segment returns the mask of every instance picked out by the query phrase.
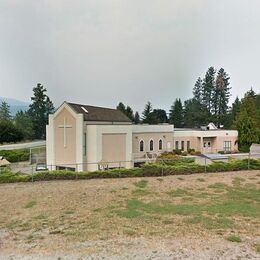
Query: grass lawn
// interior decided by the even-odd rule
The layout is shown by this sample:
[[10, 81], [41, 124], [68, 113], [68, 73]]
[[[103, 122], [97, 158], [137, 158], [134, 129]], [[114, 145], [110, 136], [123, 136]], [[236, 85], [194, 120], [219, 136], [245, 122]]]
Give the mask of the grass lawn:
[[[0, 184], [0, 192], [1, 196], [0, 203], [1, 212], [0, 217], [0, 231], [4, 230], [12, 234], [5, 243], [5, 247], [16, 248], [22, 244], [37, 244], [36, 249], [47, 250], [66, 247], [69, 242], [76, 242], [143, 237], [149, 239], [160, 239], [195, 238], [207, 240], [220, 237], [224, 241], [231, 241], [243, 243], [243, 237], [256, 237], [260, 235], [260, 178], [259, 171], [247, 171], [243, 172], [231, 172], [211, 174], [196, 174], [182, 177], [174, 176], [146, 178], [107, 179], [76, 181], [59, 181], [35, 183]], [[254, 244], [254, 250], [259, 251], [259, 244]]]

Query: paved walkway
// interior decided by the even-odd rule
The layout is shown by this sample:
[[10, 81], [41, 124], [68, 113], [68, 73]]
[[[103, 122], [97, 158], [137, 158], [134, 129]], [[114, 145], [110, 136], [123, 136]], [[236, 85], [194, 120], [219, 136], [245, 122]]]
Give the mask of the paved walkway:
[[4, 145], [0, 145], [0, 150], [10, 150], [17, 149], [32, 148], [42, 146], [46, 146], [46, 141], [35, 141], [31, 142], [25, 143], [12, 144]]

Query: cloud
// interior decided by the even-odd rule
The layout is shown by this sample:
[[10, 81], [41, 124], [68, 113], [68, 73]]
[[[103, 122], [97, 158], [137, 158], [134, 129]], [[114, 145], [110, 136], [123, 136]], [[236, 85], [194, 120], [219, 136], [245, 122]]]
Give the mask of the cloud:
[[0, 42], [0, 69], [1, 73], [0, 82], [2, 95], [28, 100], [33, 86], [39, 81], [46, 86], [50, 96], [57, 105], [65, 100], [108, 106], [115, 106], [119, 101], [123, 101], [141, 111], [147, 100], [151, 100], [155, 107], [162, 107], [168, 110], [175, 97], [187, 98], [191, 96], [191, 91], [196, 78], [204, 75], [208, 66], [224, 67], [231, 77], [233, 92], [233, 96], [240, 95], [253, 85], [257, 91], [260, 83], [257, 75], [260, 35], [259, 29], [260, 19], [258, 15], [260, 4], [257, 0], [248, 1], [242, 0], [219, 1], [207, 0], [107, 0], [86, 0], [70, 1], [60, 0], [36, 1], [32, 0], [22, 1], [9, 1], [0, 2], [0, 33], [4, 36]]

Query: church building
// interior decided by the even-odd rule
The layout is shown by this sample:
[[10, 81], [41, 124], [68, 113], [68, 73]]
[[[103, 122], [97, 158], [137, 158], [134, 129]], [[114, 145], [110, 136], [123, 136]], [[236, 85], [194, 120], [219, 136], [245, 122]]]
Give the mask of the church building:
[[47, 140], [47, 165], [50, 170], [63, 169], [68, 169], [78, 171], [93, 171], [104, 168], [124, 167], [129, 168], [133, 167], [135, 163], [139, 163], [154, 159], [159, 154], [166, 151], [170, 152], [174, 149], [179, 149], [186, 151], [189, 149], [194, 149], [203, 153], [215, 153], [219, 151], [237, 151], [237, 146], [236, 142], [238, 133], [234, 130], [220, 130], [210, 126], [204, 129], [174, 129], [174, 126], [169, 124], [149, 125], [143, 124], [137, 125], [133, 125], [129, 118], [120, 111], [115, 109], [107, 108], [64, 102], [57, 110], [54, 114], [49, 115], [49, 123], [46, 130]]

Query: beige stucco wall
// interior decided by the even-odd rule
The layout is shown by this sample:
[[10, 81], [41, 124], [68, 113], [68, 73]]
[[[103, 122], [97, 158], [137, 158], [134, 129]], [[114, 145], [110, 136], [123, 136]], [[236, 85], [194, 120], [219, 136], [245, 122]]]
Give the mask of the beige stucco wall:
[[[75, 166], [76, 162], [76, 118], [65, 108], [63, 108], [60, 112], [54, 119], [54, 136], [55, 158], [55, 162], [57, 165], [70, 164]], [[64, 148], [64, 129], [59, 127], [60, 125], [61, 127], [64, 123], [64, 117], [66, 120], [66, 124], [71, 126], [71, 128], [67, 128], [66, 131], [66, 145]]]
[[[88, 171], [94, 171], [98, 169], [98, 163], [102, 161], [105, 156], [108, 160], [119, 161], [127, 161], [123, 166], [128, 168], [132, 167], [131, 159], [132, 153], [132, 125], [86, 125], [87, 139], [87, 159], [88, 163], [86, 166]], [[126, 150], [124, 154], [122, 154], [122, 150]], [[109, 146], [111, 146], [111, 150], [109, 152]], [[113, 165], [108, 166], [114, 167]], [[118, 137], [118, 141], [117, 138], [114, 137]], [[116, 146], [119, 145], [119, 147]]]
[[174, 148], [172, 149], [177, 149], [176, 145], [176, 141], [178, 141], [179, 145], [178, 146], [179, 149], [181, 149], [181, 141], [184, 141], [184, 151], [187, 151], [187, 142], [190, 141], [190, 148], [192, 149], [199, 150], [200, 148], [200, 139], [198, 137], [192, 136], [177, 136], [179, 137], [174, 136], [174, 146], [173, 144]]
[[[133, 133], [132, 145], [133, 154], [134, 156], [139, 154], [139, 157], [141, 154], [141, 156], [148, 152], [158, 154], [164, 151], [172, 151], [173, 147], [173, 133]], [[144, 142], [144, 151], [140, 152], [139, 146], [142, 139]], [[153, 151], [150, 151], [150, 140], [153, 140], [154, 144], [154, 148]], [[159, 140], [162, 140], [162, 150], [159, 150]]]
[[[179, 141], [179, 150], [181, 147], [181, 141], [185, 141], [185, 151], [187, 148], [187, 142], [189, 139], [191, 143], [190, 148], [197, 150], [195, 151], [200, 151], [203, 153], [215, 153], [219, 151], [223, 151], [224, 147], [224, 141], [231, 141], [231, 151], [237, 151], [238, 149], [236, 142], [238, 134], [237, 131], [233, 130], [227, 130], [205, 131], [196, 131], [188, 130], [186, 131], [175, 131], [174, 134], [174, 149], [175, 147], [175, 141]], [[212, 146], [204, 148], [204, 142], [210, 142]]]
[[109, 162], [109, 167], [114, 167], [123, 166], [125, 165], [126, 155], [126, 134], [102, 134], [102, 160], [108, 162]]
[[[77, 114], [64, 102], [59, 109], [53, 114], [49, 116], [49, 124], [46, 128], [47, 138], [47, 164], [49, 169], [55, 170], [57, 166], [69, 167], [79, 171], [83, 171], [82, 161], [83, 163], [83, 158], [82, 154], [83, 150], [83, 114]], [[66, 121], [66, 125], [69, 125], [70, 127], [66, 129], [66, 142], [64, 146], [64, 129], [58, 126], [64, 126], [64, 118]]]

